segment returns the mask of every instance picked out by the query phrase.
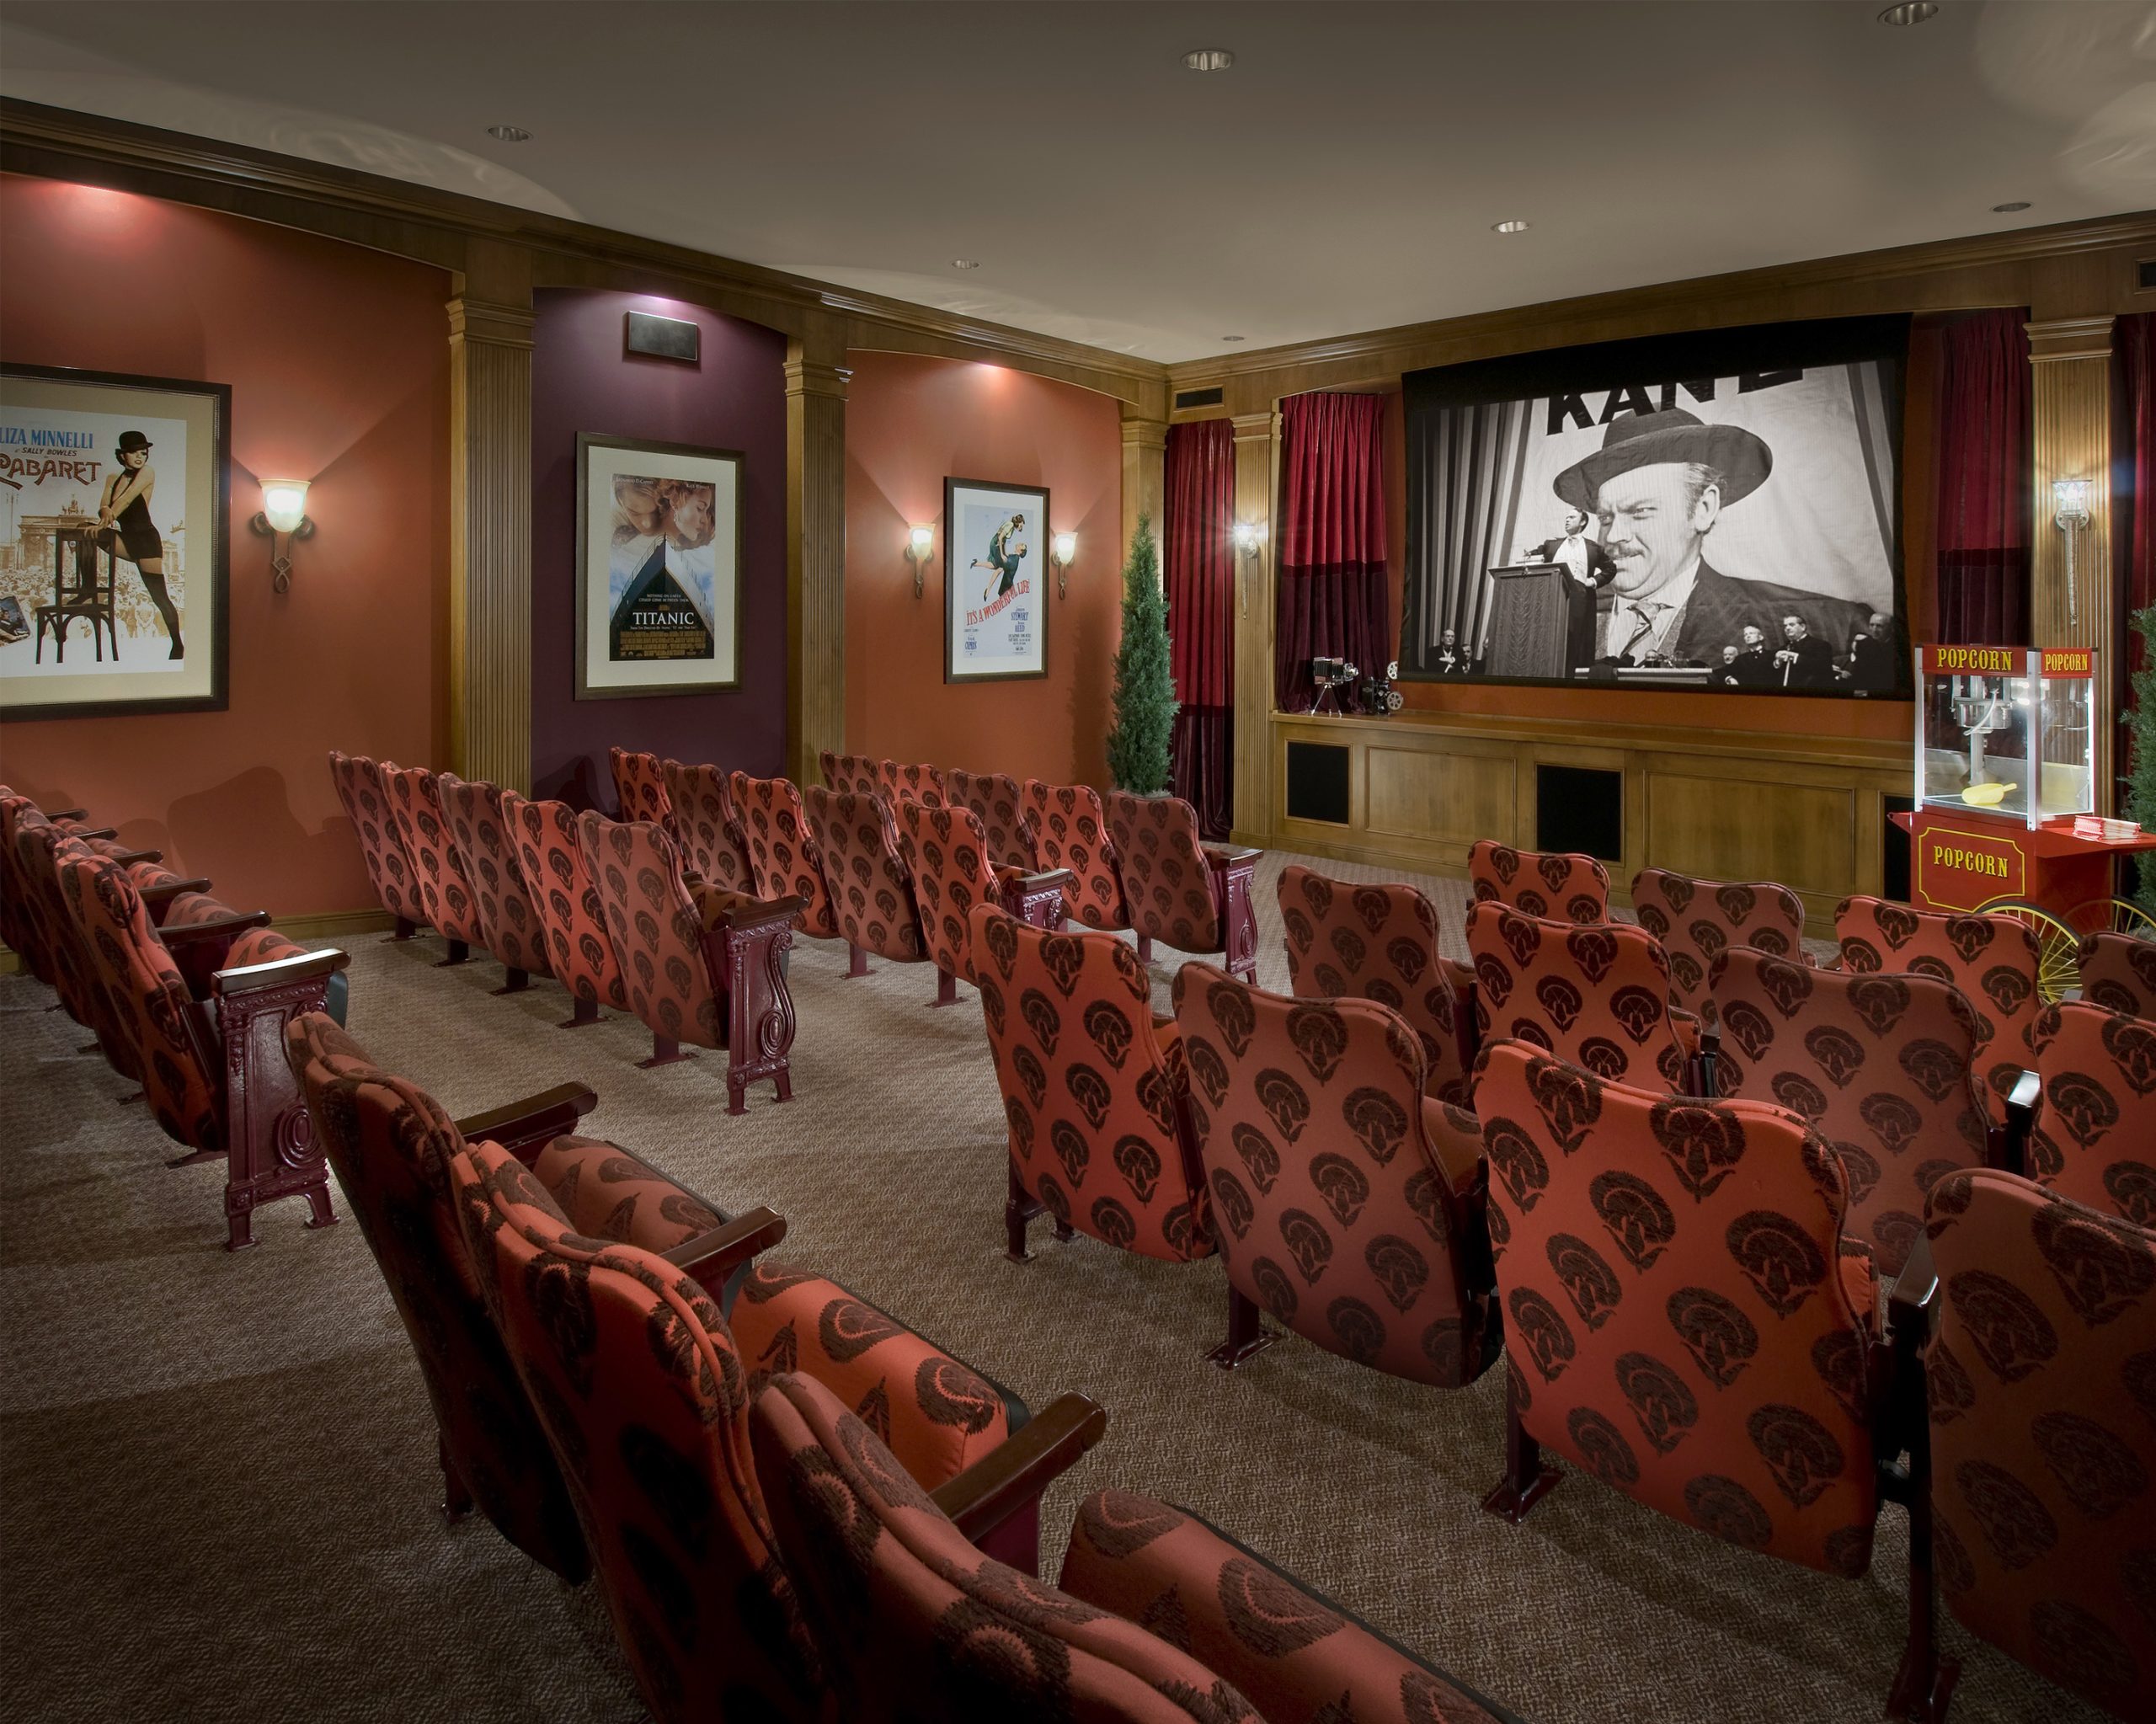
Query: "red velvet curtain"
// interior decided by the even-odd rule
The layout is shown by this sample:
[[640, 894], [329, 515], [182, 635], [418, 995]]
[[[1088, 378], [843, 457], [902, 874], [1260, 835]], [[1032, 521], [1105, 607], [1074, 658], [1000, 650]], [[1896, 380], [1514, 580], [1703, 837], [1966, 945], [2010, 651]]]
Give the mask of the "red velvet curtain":
[[1166, 442], [1162, 536], [1172, 671], [1180, 704], [1171, 737], [1172, 789], [1197, 809], [1203, 836], [1217, 841], [1228, 837], [1232, 817], [1232, 767], [1235, 559], [1234, 544], [1235, 455], [1231, 421], [1214, 419], [1170, 425]]
[[1937, 429], [1937, 640], [2025, 646], [2030, 639], [2031, 452], [2031, 385], [2025, 309], [1999, 309], [1976, 312], [1944, 325]]
[[[1313, 655], [1344, 656], [1366, 674], [1381, 670], [1390, 658], [1380, 396], [1317, 392], [1289, 397], [1283, 403], [1275, 671], [1276, 702], [1281, 712], [1308, 711], [1316, 695], [1308, 671]], [[1339, 698], [1348, 711], [1360, 707], [1352, 690], [1342, 690]]]
[[[2116, 320], [2124, 422], [2128, 445], [2116, 460], [2126, 484], [2113, 481], [2114, 507], [2124, 512], [2120, 540], [2125, 563], [2125, 612], [2120, 625], [2127, 643], [2122, 670], [2142, 667], [2145, 650], [2129, 622], [2132, 612], [2156, 604], [2156, 312], [2123, 315]], [[2121, 678], [2121, 711], [2124, 711], [2127, 685]]]

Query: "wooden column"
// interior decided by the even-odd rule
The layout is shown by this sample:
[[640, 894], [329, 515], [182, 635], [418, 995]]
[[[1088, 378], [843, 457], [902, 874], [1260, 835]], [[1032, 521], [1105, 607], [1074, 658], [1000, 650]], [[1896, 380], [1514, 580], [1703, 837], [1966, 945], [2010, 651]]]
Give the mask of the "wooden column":
[[843, 752], [846, 745], [845, 666], [845, 398], [851, 371], [841, 364], [845, 350], [830, 338], [814, 332], [789, 342], [786, 369], [787, 442], [787, 775], [798, 786], [820, 782], [819, 751]]
[[1239, 842], [1269, 846], [1273, 841], [1273, 748], [1270, 723], [1274, 702], [1273, 647], [1275, 614], [1273, 504], [1279, 419], [1277, 410], [1234, 416], [1236, 522], [1260, 526], [1264, 536], [1255, 556], [1236, 552], [1236, 595], [1235, 617], [1235, 683], [1233, 836]]
[[1127, 403], [1122, 406], [1122, 541], [1116, 549], [1115, 563], [1120, 568], [1135, 536], [1139, 518], [1142, 514], [1151, 521], [1155, 545], [1161, 544], [1164, 504], [1164, 456], [1166, 423], [1139, 416], [1139, 409]]
[[534, 344], [528, 255], [509, 248], [476, 242], [448, 304], [451, 363], [451, 590], [450, 611], [451, 763], [458, 775], [529, 794], [531, 787], [531, 354]]
[[[2105, 814], [2113, 811], [2118, 614], [2112, 575], [2110, 481], [2111, 456], [2112, 316], [2102, 315], [2029, 323], [2032, 368], [2032, 461], [2034, 488], [2031, 610], [2033, 643], [2039, 646], [2090, 646], [2098, 649], [2098, 671], [2091, 703], [2096, 805]], [[2089, 526], [2073, 532], [2073, 592], [2069, 602], [2066, 533], [2056, 526], [2052, 480], [2083, 478], [2089, 482]]]

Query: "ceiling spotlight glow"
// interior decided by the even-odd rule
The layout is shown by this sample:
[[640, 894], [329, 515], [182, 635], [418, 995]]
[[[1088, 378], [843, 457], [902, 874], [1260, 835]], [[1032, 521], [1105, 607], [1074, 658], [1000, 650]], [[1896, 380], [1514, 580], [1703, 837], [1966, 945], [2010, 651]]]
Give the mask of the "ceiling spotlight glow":
[[1223, 343], [1232, 344], [1243, 342], [1246, 339], [1246, 336], [1240, 334], [1225, 334], [1220, 339]]
[[1937, 0], [1901, 0], [1901, 3], [1888, 6], [1878, 14], [1878, 21], [1892, 26], [1904, 27], [1925, 22], [1936, 14], [1940, 8]]
[[1181, 61], [1186, 68], [1193, 72], [1208, 72], [1224, 71], [1231, 67], [1235, 62], [1235, 55], [1230, 51], [1217, 49], [1201, 49], [1185, 53]]
[[1529, 228], [1530, 223], [1524, 220], [1509, 219], [1492, 224], [1492, 231], [1500, 234], [1509, 235], [1523, 232]]
[[2027, 210], [2032, 206], [2028, 200], [2014, 200], [1994, 205], [1991, 207], [1994, 213], [2014, 213]]
[[955, 258], [952, 259], [951, 267], [959, 270], [971, 270], [979, 268], [979, 260], [963, 258]]
[[488, 134], [498, 141], [509, 143], [520, 143], [529, 141], [532, 135], [528, 130], [511, 125], [495, 125], [487, 127]]

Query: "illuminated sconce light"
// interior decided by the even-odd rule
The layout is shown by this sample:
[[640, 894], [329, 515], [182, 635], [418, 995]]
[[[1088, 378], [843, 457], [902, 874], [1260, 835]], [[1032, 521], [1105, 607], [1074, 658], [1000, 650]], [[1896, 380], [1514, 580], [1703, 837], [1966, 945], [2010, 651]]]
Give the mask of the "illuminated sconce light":
[[1050, 555], [1058, 572], [1059, 597], [1067, 597], [1067, 574], [1070, 564], [1075, 558], [1076, 535], [1074, 531], [1056, 532], [1052, 537]]
[[2054, 523], [2065, 536], [2067, 592], [2069, 629], [2078, 628], [2078, 599], [2074, 563], [2075, 532], [2091, 525], [2090, 482], [2084, 478], [2058, 478], [2052, 482], [2055, 509]]
[[925, 582], [925, 566], [932, 552], [935, 530], [926, 524], [910, 526], [905, 553], [914, 566], [914, 590], [917, 599], [923, 595]]
[[[291, 571], [291, 542], [312, 536], [315, 523], [305, 513], [305, 502], [310, 482], [303, 480], [263, 480], [264, 509], [254, 515], [250, 525], [254, 534], [271, 539], [271, 568], [275, 589], [280, 593], [288, 590]], [[281, 536], [286, 542], [280, 553], [276, 542]]]
[[[1262, 548], [1266, 535], [1266, 526], [1262, 521], [1238, 520], [1233, 524], [1232, 536], [1241, 564], [1246, 565], [1256, 558]], [[1241, 566], [1237, 570], [1238, 610], [1247, 613], [1247, 595]]]

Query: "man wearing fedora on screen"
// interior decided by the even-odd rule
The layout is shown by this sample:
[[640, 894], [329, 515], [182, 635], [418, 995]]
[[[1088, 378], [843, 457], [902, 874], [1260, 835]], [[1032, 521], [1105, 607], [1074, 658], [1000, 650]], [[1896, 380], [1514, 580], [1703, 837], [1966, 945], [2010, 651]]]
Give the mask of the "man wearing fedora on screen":
[[1722, 510], [1739, 504], [1767, 480], [1774, 467], [1771, 450], [1758, 435], [1739, 425], [1705, 424], [1684, 408], [1671, 408], [1615, 419], [1606, 430], [1603, 447], [1559, 475], [1553, 487], [1560, 499], [1599, 517], [1602, 546], [1617, 568], [1598, 657], [1636, 665], [1652, 659], [1685, 664], [1720, 664], [1724, 646], [1741, 642], [1747, 626], [1780, 634], [1782, 617], [1794, 613], [1838, 651], [1864, 622], [1862, 607], [1785, 585], [1725, 576], [1706, 560], [1707, 540]]

